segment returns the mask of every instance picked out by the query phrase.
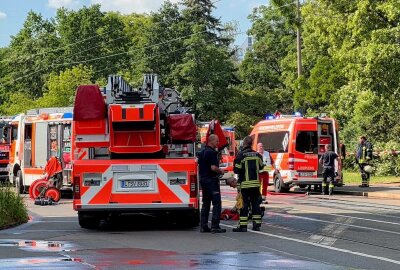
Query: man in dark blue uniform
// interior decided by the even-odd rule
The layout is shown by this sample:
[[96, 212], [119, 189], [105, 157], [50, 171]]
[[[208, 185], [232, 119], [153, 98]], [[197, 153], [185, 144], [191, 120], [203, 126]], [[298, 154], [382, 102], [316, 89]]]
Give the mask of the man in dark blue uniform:
[[[202, 188], [202, 198], [201, 221], [201, 232], [223, 233], [227, 231], [219, 226], [221, 210], [221, 198], [219, 176], [224, 173], [219, 167], [218, 154], [217, 150], [219, 142], [218, 135], [210, 135], [208, 139], [208, 144], [200, 153], [198, 158], [199, 168], [200, 184]], [[212, 202], [213, 208], [212, 213], [211, 228], [208, 227], [208, 218]]]

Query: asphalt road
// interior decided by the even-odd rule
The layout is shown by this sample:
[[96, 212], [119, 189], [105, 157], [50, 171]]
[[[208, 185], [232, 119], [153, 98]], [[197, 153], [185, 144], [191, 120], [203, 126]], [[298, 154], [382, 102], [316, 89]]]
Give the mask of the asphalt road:
[[[80, 228], [70, 200], [62, 200], [60, 205], [52, 206], [36, 206], [27, 200], [32, 219], [29, 223], [12, 229], [0, 231], [0, 269], [190, 269], [381, 269], [400, 269], [400, 201], [347, 196], [328, 196], [296, 194], [291, 193], [283, 195], [269, 194], [261, 232], [234, 233], [230, 230], [236, 225], [237, 221], [222, 221], [221, 225], [229, 231], [224, 234], [199, 233], [198, 228], [188, 229], [181, 228], [173, 223], [147, 216], [126, 216], [115, 219], [110, 223], [103, 223], [99, 230], [86, 230]], [[234, 205], [235, 191], [223, 186], [223, 206], [228, 208]]]

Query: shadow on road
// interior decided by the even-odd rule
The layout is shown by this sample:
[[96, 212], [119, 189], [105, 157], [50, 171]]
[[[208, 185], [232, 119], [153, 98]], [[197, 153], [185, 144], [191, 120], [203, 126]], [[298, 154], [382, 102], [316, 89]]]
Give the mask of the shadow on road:
[[183, 217], [178, 218], [175, 216], [164, 215], [162, 216], [156, 216], [145, 214], [122, 214], [116, 215], [101, 220], [99, 225], [98, 230], [119, 232], [117, 231], [157, 231], [164, 230], [168, 231], [175, 230], [189, 230], [197, 228], [187, 223], [191, 223]]

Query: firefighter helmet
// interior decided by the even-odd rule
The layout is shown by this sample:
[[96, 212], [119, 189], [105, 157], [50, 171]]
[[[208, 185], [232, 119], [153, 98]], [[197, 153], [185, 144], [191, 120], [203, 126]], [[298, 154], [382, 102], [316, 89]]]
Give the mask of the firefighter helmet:
[[369, 165], [367, 165], [364, 167], [364, 171], [368, 173], [372, 173], [373, 169], [373, 167]]

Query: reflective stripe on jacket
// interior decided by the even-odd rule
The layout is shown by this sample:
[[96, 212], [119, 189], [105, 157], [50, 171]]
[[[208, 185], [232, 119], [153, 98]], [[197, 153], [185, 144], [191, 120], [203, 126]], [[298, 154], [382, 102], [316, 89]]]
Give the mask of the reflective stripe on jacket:
[[372, 159], [372, 152], [373, 152], [372, 148], [372, 144], [368, 142], [363, 143], [365, 144], [359, 144], [357, 150], [357, 157], [358, 163], [362, 164], [367, 162]]
[[263, 159], [261, 155], [250, 148], [246, 148], [239, 152], [235, 159], [234, 164], [234, 171], [238, 176], [238, 180], [241, 188], [259, 188], [260, 186], [259, 173], [264, 167], [263, 163]]

